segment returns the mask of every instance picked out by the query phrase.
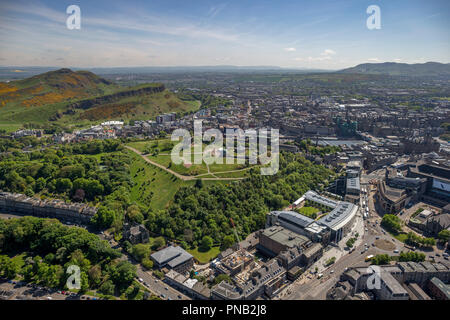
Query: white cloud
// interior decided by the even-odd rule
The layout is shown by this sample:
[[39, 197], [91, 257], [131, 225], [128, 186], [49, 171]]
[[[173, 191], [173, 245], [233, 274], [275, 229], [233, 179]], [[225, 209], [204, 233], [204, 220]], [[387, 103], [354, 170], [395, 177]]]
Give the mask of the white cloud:
[[370, 58], [368, 59], [367, 60], [367, 61], [372, 62], [378, 62], [382, 61], [378, 58]]
[[295, 58], [294, 60], [297, 61], [304, 61], [308, 62], [321, 61], [332, 60], [332, 56], [336, 54], [337, 53], [333, 50], [329, 49], [325, 49], [319, 56], [314, 57], [310, 56], [306, 58], [300, 57]]
[[288, 52], [295, 52], [296, 50], [296, 48], [291, 47], [289, 48], [285, 48], [284, 50]]
[[326, 49], [320, 54], [323, 56], [329, 56], [334, 55], [337, 53], [334, 50], [330, 49]]

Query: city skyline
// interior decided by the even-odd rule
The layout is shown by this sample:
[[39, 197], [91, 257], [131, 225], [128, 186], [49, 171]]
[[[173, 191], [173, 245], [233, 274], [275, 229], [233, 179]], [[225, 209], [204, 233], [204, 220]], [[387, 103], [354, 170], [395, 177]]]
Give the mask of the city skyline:
[[[0, 38], [4, 44], [0, 53], [0, 65], [5, 66], [101, 67], [180, 66], [216, 66], [223, 65], [246, 66], [277, 66], [287, 68], [320, 69], [336, 70], [364, 63], [392, 62], [411, 63], [424, 63], [430, 61], [448, 63], [450, 48], [448, 34], [450, 5], [444, 1], [430, 1], [426, 3], [419, 1], [349, 1], [343, 4], [330, 1], [261, 1], [257, 3], [250, 1], [198, 1], [191, 3], [176, 1], [160, 1], [149, 3], [138, 1], [119, 3], [77, 1], [73, 2], [47, 1], [36, 2], [18, 1], [0, 3]], [[66, 26], [67, 17], [66, 8], [73, 3], [81, 8], [81, 30], [69, 30]], [[381, 30], [369, 30], [365, 23], [370, 15], [365, 12], [369, 5], [378, 5], [381, 10]]]

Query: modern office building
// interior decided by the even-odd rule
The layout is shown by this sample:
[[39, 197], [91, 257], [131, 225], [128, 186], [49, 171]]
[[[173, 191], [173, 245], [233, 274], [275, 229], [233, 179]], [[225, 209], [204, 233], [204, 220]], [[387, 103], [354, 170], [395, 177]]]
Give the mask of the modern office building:
[[344, 201], [337, 201], [320, 195], [313, 191], [308, 191], [298, 200], [297, 209], [306, 206], [312, 206], [324, 211], [323, 216], [317, 220], [312, 219], [293, 211], [273, 211], [267, 216], [266, 228], [278, 224], [298, 234], [303, 235], [316, 242], [323, 242], [323, 240], [328, 238], [331, 241], [338, 242], [350, 231], [354, 223], [355, 218], [359, 209], [357, 205]]
[[443, 207], [450, 203], [450, 168], [447, 163], [429, 159], [421, 160], [408, 168], [407, 177], [422, 178], [426, 179], [426, 192], [422, 195], [422, 199], [431, 203], [437, 206]]
[[166, 267], [172, 269], [181, 274], [188, 272], [194, 265], [193, 256], [180, 247], [178, 246], [170, 246], [151, 254], [150, 258], [154, 261], [155, 265], [160, 269]]

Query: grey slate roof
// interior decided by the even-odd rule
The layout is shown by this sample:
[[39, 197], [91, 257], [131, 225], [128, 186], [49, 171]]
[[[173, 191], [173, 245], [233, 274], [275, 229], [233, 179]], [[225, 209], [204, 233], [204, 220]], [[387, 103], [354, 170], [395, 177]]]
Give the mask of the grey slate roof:
[[151, 255], [151, 258], [155, 261], [161, 266], [168, 264], [172, 268], [176, 267], [176, 266], [181, 264], [194, 257], [179, 246], [169, 246]]

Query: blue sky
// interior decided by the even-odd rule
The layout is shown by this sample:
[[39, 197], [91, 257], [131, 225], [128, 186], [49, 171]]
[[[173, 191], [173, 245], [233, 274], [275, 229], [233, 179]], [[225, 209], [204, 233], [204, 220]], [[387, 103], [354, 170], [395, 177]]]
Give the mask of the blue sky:
[[[411, 63], [420, 63], [428, 61], [450, 62], [450, 0], [348, 0], [344, 1], [328, 0], [246, 0], [230, 1], [196, 0], [174, 1], [170, 0], [88, 1], [70, 1], [54, 0], [42, 1], [2, 0], [0, 4], [0, 65], [9, 66], [113, 67], [118, 66], [201, 66], [210, 65], [271, 66], [336, 69], [353, 66], [359, 63], [393, 61]], [[66, 26], [66, 8], [74, 3], [81, 8], [81, 30], [68, 30]], [[365, 11], [369, 5], [378, 5], [381, 10], [381, 30], [370, 30], [365, 26], [368, 15]]]

